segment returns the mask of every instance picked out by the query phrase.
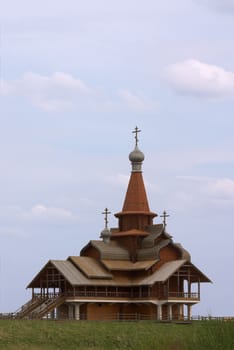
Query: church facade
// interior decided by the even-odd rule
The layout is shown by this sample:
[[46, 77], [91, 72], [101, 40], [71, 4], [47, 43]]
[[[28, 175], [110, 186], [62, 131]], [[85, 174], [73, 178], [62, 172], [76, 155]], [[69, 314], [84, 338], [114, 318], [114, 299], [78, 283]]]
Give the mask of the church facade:
[[183, 248], [181, 244], [175, 243], [166, 230], [166, 213], [163, 214], [163, 223], [155, 224], [153, 220], [158, 215], [150, 210], [142, 173], [142, 164], [144, 160], [144, 155], [138, 148], [138, 131], [137, 127], [134, 132], [136, 141], [134, 150], [130, 153], [129, 158], [132, 168], [128, 186], [122, 210], [114, 215], [118, 221], [118, 228], [108, 229], [108, 209], [105, 209], [105, 227], [101, 234], [99, 239], [90, 241], [81, 251], [79, 256], [70, 256], [65, 260], [49, 260], [27, 287], [32, 290], [32, 299], [24, 305], [17, 314], [16, 318], [45, 318], [85, 320], [125, 320], [140, 319], [173, 320], [192, 319], [192, 306], [200, 301], [200, 284], [211, 280], [191, 262], [190, 254]]

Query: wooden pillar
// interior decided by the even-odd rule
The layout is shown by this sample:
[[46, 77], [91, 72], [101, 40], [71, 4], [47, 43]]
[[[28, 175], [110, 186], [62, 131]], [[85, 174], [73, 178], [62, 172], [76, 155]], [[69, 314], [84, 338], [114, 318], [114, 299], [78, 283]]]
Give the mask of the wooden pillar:
[[184, 305], [182, 304], [178, 304], [178, 313], [180, 321], [182, 319], [184, 319]]
[[188, 284], [188, 298], [192, 297], [191, 296], [191, 283], [189, 279]]
[[[179, 271], [178, 269], [177, 276], [177, 298], [180, 294], [180, 280]], [[183, 291], [184, 293], [184, 290]]]
[[80, 320], [80, 303], [75, 303], [75, 320]]
[[168, 320], [172, 320], [173, 319], [172, 310], [172, 304], [168, 304]]
[[191, 320], [191, 313], [192, 305], [188, 304], [187, 305], [187, 316], [188, 320]]
[[162, 305], [157, 305], [157, 318], [160, 322], [162, 319]]
[[188, 296], [190, 299], [191, 295], [191, 279], [190, 274], [191, 276], [190, 269], [189, 267], [188, 270]]

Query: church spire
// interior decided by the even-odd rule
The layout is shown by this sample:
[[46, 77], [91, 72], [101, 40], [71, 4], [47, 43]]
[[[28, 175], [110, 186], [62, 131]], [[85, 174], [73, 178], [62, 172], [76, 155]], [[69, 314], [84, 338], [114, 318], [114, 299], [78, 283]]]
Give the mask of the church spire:
[[132, 165], [132, 170], [123, 206], [122, 210], [123, 211], [114, 215], [119, 218], [119, 225], [120, 231], [135, 229], [144, 230], [147, 226], [152, 224], [152, 220], [157, 214], [150, 212], [148, 201], [145, 189], [144, 182], [142, 174], [142, 163], [144, 159], [144, 154], [139, 150], [138, 145], [139, 140], [138, 138], [138, 134], [140, 131], [137, 126], [133, 132], [135, 135], [135, 147], [133, 151], [129, 154], [129, 159]]

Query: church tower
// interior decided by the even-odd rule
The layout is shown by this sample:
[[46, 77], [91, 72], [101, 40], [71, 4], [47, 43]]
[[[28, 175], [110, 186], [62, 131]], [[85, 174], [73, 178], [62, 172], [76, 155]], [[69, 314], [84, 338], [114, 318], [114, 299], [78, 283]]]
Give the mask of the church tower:
[[136, 249], [139, 248], [142, 238], [147, 236], [150, 234], [145, 230], [153, 224], [153, 218], [157, 216], [157, 214], [150, 211], [146, 192], [142, 172], [142, 164], [145, 157], [138, 147], [138, 133], [141, 131], [136, 127], [134, 131], [135, 135], [135, 148], [129, 155], [129, 159], [132, 165], [132, 169], [122, 211], [114, 215], [118, 218], [119, 230], [113, 230], [112, 239], [118, 240], [121, 243], [127, 245], [131, 252], [131, 257], [132, 261], [136, 261]]

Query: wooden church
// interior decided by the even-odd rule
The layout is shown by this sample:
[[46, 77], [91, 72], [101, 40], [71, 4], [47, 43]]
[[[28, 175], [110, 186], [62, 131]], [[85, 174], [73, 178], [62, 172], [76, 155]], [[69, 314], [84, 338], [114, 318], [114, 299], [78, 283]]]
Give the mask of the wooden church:
[[65, 260], [49, 260], [29, 284], [27, 288], [32, 289], [32, 299], [22, 306], [16, 317], [21, 318], [44, 318], [86, 320], [122, 320], [139, 319], [170, 320], [190, 319], [192, 315], [192, 306], [200, 301], [200, 284], [204, 282], [210, 282], [209, 278], [202, 273], [191, 261], [190, 254], [179, 244], [174, 242], [172, 238], [166, 231], [166, 213], [163, 214], [163, 223], [154, 224], [153, 219], [158, 215], [150, 210], [142, 174], [142, 165], [145, 155], [138, 149], [138, 128], [134, 130], [136, 143], [134, 149], [129, 155], [132, 169], [122, 210], [114, 215], [118, 220], [118, 228], [108, 229], [108, 209], [105, 209], [105, 227], [101, 234], [99, 239], [90, 241], [81, 251], [79, 256], [70, 256]]

